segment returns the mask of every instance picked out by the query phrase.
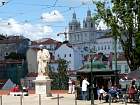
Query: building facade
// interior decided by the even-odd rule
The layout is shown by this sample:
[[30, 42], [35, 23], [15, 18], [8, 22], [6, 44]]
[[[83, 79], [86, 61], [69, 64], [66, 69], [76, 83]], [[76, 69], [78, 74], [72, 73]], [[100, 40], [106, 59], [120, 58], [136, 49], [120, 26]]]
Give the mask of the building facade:
[[70, 22], [69, 23], [69, 33], [68, 31], [69, 39], [69, 43], [74, 47], [79, 49], [83, 49], [88, 52], [90, 52], [90, 50], [94, 51], [95, 50], [95, 46], [96, 38], [101, 37], [99, 36], [103, 36], [106, 31], [102, 30], [98, 30], [96, 29], [94, 20], [92, 19], [91, 12], [90, 10], [87, 11], [87, 15], [86, 17], [83, 21], [83, 27], [81, 27], [81, 25], [79, 21], [78, 21], [76, 17], [76, 13], [73, 13], [72, 21]]
[[68, 44], [64, 44], [60, 46], [55, 52], [55, 60], [62, 59], [66, 59], [64, 60], [68, 61], [69, 65], [68, 63], [68, 70], [70, 70], [71, 71], [80, 69], [82, 65], [82, 57], [80, 51], [79, 51], [75, 49], [70, 46], [66, 45]]
[[26, 55], [26, 51], [28, 50], [28, 47], [30, 44], [31, 43], [29, 39], [22, 36], [9, 36], [3, 39], [0, 39], [0, 59], [3, 60], [5, 59], [5, 56], [7, 56], [12, 52], [20, 54]]
[[[109, 56], [110, 53], [114, 53], [115, 51], [115, 43], [114, 39], [110, 36], [103, 36], [101, 37], [96, 39], [95, 48], [96, 53], [100, 53], [101, 52], [107, 56]], [[119, 39], [117, 40], [116, 49], [118, 50], [116, 50], [118, 54], [123, 52], [123, 50], [120, 41], [119, 43]]]

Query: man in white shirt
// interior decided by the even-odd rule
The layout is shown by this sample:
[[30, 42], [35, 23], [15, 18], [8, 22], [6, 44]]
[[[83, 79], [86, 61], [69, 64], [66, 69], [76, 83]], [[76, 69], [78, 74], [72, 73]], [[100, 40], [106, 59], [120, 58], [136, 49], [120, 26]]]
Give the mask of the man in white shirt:
[[82, 98], [83, 100], [87, 100], [87, 86], [89, 85], [89, 81], [88, 83], [87, 78], [85, 78], [82, 82]]

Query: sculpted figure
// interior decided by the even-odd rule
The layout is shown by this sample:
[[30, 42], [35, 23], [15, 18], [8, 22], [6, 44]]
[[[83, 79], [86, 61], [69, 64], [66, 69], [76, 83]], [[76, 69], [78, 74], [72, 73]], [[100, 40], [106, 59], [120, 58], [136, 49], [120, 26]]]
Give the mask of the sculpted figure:
[[[48, 64], [50, 60], [50, 55], [48, 50], [44, 49], [42, 48], [44, 47], [40, 47], [40, 49], [37, 54], [37, 58], [38, 68], [38, 73], [39, 75], [43, 75], [45, 73], [46, 73], [46, 72], [48, 69]], [[47, 75], [48, 74], [46, 74], [46, 75]]]

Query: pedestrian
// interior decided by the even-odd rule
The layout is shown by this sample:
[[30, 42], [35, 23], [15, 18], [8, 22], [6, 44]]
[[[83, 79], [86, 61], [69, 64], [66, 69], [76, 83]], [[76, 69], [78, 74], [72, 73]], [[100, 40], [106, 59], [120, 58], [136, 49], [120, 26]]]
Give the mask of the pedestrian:
[[76, 93], [75, 92], [75, 80], [72, 80], [72, 94]]
[[85, 79], [82, 81], [82, 98], [83, 100], [87, 100], [87, 94], [88, 96], [87, 89], [88, 84], [89, 86], [89, 81], [88, 83], [87, 78], [83, 78]]
[[99, 88], [99, 99], [101, 103], [101, 100], [103, 100], [103, 96], [104, 97], [106, 93], [103, 88], [103, 86], [100, 90]]
[[68, 81], [69, 87], [68, 93], [71, 94], [72, 92], [72, 81], [70, 77], [69, 79], [69, 83]]

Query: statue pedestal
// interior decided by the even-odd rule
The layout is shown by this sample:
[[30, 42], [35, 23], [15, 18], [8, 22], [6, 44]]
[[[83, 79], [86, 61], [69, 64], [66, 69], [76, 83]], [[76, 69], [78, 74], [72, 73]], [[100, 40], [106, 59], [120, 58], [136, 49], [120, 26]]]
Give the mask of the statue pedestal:
[[44, 95], [46, 94], [47, 96], [51, 96], [50, 89], [51, 91], [51, 81], [52, 81], [48, 76], [44, 76], [43, 75], [36, 77], [36, 79], [34, 80], [35, 84], [35, 94], [43, 94], [41, 95], [45, 94]]

